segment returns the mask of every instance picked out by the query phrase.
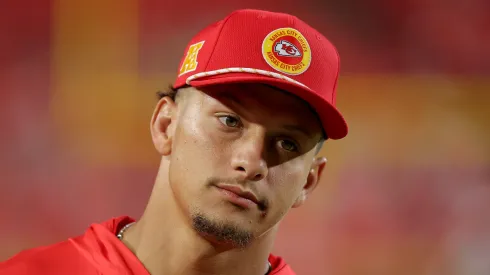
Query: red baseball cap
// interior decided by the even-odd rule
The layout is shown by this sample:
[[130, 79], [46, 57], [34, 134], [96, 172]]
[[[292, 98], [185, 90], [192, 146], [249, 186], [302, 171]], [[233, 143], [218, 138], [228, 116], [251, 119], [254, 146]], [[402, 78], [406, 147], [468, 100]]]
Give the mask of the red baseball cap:
[[178, 75], [173, 87], [180, 88], [188, 85], [197, 88], [210, 85], [237, 83], [259, 83], [271, 85], [291, 93], [306, 101], [317, 113], [321, 121], [327, 137], [331, 139], [341, 139], [347, 135], [348, 127], [343, 117], [335, 106], [336, 98], [336, 89], [339, 72], [339, 58], [337, 50], [323, 35], [298, 18], [288, 14], [249, 9], [235, 11], [222, 20], [211, 25], [200, 32], [191, 40], [186, 49], [186, 53], [180, 64]]

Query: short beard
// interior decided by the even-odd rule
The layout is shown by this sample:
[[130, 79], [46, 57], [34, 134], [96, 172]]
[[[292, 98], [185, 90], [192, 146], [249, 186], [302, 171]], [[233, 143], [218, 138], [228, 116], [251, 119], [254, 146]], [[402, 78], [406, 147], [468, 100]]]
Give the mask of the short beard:
[[202, 235], [211, 237], [215, 241], [221, 244], [230, 245], [234, 247], [240, 248], [244, 248], [252, 242], [253, 238], [253, 233], [238, 228], [238, 226], [221, 222], [214, 221], [210, 219], [201, 213], [197, 213], [192, 216], [193, 226], [198, 233]]

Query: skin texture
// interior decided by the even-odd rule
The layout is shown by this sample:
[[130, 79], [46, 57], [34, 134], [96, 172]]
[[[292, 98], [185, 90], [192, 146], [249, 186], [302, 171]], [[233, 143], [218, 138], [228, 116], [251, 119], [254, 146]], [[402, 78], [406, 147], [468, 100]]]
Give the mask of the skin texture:
[[[326, 163], [326, 158], [316, 158], [317, 145], [323, 134], [318, 119], [305, 102], [291, 95], [273, 88], [258, 84], [230, 85], [220, 85], [198, 89], [188, 88], [180, 90], [175, 101], [168, 97], [162, 98], [156, 106], [151, 122], [151, 134], [156, 150], [162, 158], [152, 194], [142, 218], [126, 232], [123, 241], [135, 253], [151, 274], [264, 274], [279, 223], [290, 209], [301, 206], [317, 185]], [[258, 202], [239, 203], [222, 189], [233, 187], [254, 195]]]

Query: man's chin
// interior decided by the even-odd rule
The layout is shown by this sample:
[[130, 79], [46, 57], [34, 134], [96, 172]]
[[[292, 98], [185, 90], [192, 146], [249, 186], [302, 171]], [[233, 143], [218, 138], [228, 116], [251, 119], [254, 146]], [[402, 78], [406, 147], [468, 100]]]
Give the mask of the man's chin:
[[240, 226], [229, 221], [223, 221], [212, 219], [201, 213], [192, 214], [192, 223], [194, 228], [197, 232], [200, 235], [214, 246], [224, 248], [243, 248], [249, 245], [253, 239], [253, 233]]

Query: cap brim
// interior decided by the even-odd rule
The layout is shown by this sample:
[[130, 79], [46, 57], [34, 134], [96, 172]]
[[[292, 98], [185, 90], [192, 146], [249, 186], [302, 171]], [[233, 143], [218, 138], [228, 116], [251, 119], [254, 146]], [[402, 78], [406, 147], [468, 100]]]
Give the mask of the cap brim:
[[257, 75], [248, 73], [229, 73], [200, 78], [190, 81], [190, 85], [196, 88], [220, 84], [247, 83], [259, 83], [271, 85], [295, 95], [307, 102], [317, 113], [322, 123], [325, 132], [328, 138], [336, 140], [343, 138], [348, 134], [348, 128], [345, 120], [339, 111], [332, 105], [312, 90], [306, 87], [293, 83], [289, 81], [261, 75]]

